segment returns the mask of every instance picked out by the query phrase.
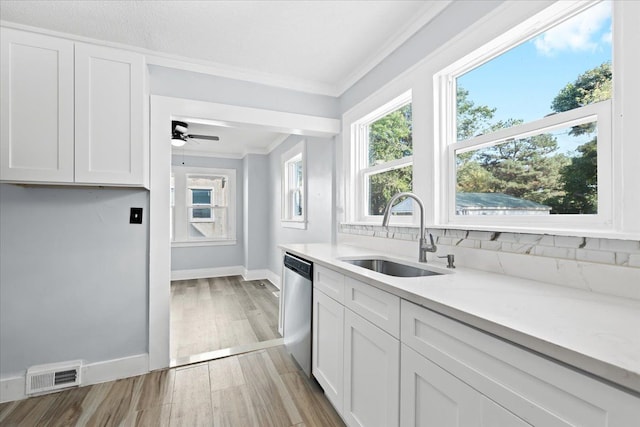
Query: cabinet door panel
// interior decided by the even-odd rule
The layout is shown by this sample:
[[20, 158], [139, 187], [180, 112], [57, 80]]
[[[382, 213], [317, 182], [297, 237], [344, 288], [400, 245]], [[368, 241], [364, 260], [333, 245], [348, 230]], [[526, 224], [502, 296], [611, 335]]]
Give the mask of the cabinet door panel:
[[449, 373], [403, 344], [402, 349], [401, 372], [401, 426], [406, 427], [412, 426], [429, 427], [481, 427], [479, 416], [481, 397], [479, 393]]
[[397, 426], [399, 422], [399, 384], [400, 352], [398, 340], [363, 318], [349, 310], [345, 309], [344, 394], [344, 401], [343, 418], [349, 426], [376, 427], [390, 427]]
[[83, 183], [144, 185], [145, 163], [147, 157], [144, 137], [143, 80], [144, 63], [142, 55], [108, 48], [81, 44], [76, 44], [76, 181]]
[[315, 288], [313, 299], [313, 335], [312, 373], [324, 390], [326, 396], [339, 414], [342, 410], [343, 394], [343, 369], [344, 307]]
[[74, 177], [73, 164], [74, 131], [73, 102], [73, 43], [69, 41], [11, 29], [1, 28], [1, 73], [2, 77], [1, 126], [1, 179], [28, 182], [72, 182]]

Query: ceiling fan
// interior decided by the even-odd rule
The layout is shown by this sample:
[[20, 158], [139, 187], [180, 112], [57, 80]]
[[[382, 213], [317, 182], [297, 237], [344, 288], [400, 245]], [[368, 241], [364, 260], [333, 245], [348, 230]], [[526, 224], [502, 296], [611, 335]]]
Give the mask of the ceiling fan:
[[183, 146], [188, 140], [195, 139], [219, 141], [219, 137], [210, 135], [196, 135], [188, 133], [188, 125], [186, 122], [178, 121], [172, 121], [172, 132], [171, 145], [178, 147]]

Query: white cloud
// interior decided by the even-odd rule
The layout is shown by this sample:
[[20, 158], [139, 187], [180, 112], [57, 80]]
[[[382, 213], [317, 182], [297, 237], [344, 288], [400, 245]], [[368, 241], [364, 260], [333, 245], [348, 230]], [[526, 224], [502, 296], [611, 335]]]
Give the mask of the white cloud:
[[594, 6], [559, 25], [550, 29], [533, 40], [535, 46], [538, 52], [544, 55], [550, 56], [565, 51], [595, 51], [601, 42], [610, 43], [610, 31], [600, 38], [594, 38], [602, 29], [603, 25], [608, 21], [611, 15], [611, 3], [607, 1]]

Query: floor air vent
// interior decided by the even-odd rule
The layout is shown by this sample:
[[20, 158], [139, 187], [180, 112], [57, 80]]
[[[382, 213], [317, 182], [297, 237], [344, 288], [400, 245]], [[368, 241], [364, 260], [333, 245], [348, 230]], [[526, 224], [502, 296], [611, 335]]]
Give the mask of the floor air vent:
[[64, 363], [33, 366], [27, 370], [26, 383], [26, 394], [28, 395], [41, 393], [79, 385], [80, 385], [81, 361], [64, 362]]

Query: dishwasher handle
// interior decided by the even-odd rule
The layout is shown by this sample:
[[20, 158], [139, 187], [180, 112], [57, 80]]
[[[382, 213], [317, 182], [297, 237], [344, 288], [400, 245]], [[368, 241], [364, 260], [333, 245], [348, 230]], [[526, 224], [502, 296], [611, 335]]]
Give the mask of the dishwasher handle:
[[300, 275], [309, 280], [312, 280], [312, 263], [308, 261], [288, 253], [285, 253], [284, 262], [284, 266]]

